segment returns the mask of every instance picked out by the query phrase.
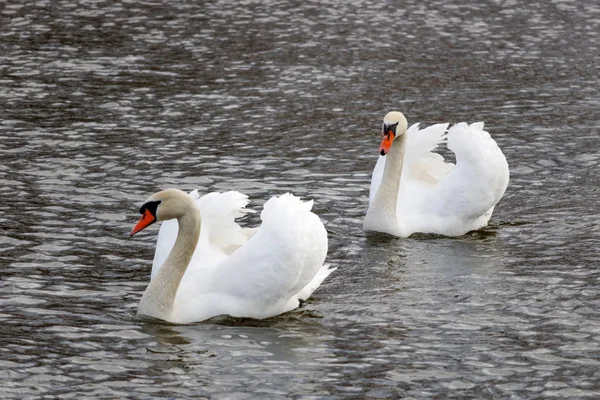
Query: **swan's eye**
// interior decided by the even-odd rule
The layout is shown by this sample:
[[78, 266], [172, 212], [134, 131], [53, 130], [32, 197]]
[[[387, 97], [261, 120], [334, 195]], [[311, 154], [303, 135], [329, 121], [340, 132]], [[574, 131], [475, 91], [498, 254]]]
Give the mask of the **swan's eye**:
[[151, 202], [144, 203], [139, 210], [140, 214], [144, 214], [147, 209], [155, 218], [158, 205], [162, 202], [160, 201], [149, 201]]
[[384, 135], [391, 131], [395, 136], [396, 134], [396, 130], [399, 123], [394, 123], [396, 124], [389, 124], [391, 125], [384, 124], [383, 129], [383, 131]]

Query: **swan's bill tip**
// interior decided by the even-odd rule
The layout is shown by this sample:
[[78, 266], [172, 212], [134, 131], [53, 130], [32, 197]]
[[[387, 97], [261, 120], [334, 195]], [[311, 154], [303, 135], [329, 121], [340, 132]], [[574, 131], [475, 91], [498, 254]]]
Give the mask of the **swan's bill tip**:
[[391, 129], [386, 132], [384, 130], [384, 135], [381, 143], [379, 149], [379, 154], [383, 155], [384, 156], [388, 153], [392, 146], [395, 137], [395, 133], [393, 129]]
[[134, 235], [147, 227], [155, 222], [156, 222], [156, 218], [152, 213], [150, 210], [146, 209], [137, 223], [133, 228], [130, 233], [130, 237], [134, 236]]

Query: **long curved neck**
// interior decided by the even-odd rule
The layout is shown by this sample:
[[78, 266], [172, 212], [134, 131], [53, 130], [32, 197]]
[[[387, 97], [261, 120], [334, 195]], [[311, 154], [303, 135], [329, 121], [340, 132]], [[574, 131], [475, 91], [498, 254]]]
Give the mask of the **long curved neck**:
[[406, 134], [403, 134], [395, 139], [389, 152], [386, 156], [386, 162], [382, 178], [377, 191], [370, 205], [365, 218], [364, 226], [365, 230], [370, 230], [397, 234], [399, 230], [396, 211], [397, 207], [397, 201], [403, 167], [404, 155], [406, 144]]
[[138, 314], [152, 317], [168, 321], [170, 321], [178, 288], [195, 250], [199, 238], [201, 221], [199, 209], [193, 204], [178, 220], [179, 229], [175, 243], [167, 258], [156, 276], [152, 279], [143, 296], [138, 307]]

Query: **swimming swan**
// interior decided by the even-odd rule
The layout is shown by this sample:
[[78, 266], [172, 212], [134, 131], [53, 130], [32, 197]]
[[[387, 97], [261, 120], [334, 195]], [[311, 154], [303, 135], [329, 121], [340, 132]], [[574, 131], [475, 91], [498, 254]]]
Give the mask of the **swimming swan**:
[[[407, 120], [401, 112], [393, 111], [386, 115], [383, 122], [383, 139], [379, 150], [380, 156], [373, 172], [368, 210], [365, 217], [363, 227], [364, 231], [378, 231], [401, 237], [407, 237], [414, 233], [431, 233], [449, 236], [459, 236], [486, 226], [496, 205], [506, 190], [509, 179], [509, 171], [505, 156], [490, 135], [483, 128], [483, 122], [470, 124], [458, 123], [447, 130], [449, 124], [439, 124], [420, 130], [417, 123], [407, 129]], [[456, 165], [445, 162], [443, 156], [432, 152], [442, 142], [447, 142], [448, 148], [456, 154]]]
[[304, 202], [290, 194], [272, 198], [265, 203], [261, 216], [262, 224], [257, 230], [244, 230], [233, 220], [249, 211], [244, 208], [248, 201], [246, 196], [238, 192], [212, 193], [200, 197], [196, 190], [188, 194], [176, 189], [167, 189], [150, 196], [140, 208], [142, 216], [131, 232], [132, 236], [157, 221], [165, 221], [159, 233], [150, 283], [144, 293], [138, 307], [138, 315], [155, 318], [174, 323], [198, 322], [221, 315], [262, 319], [295, 309], [314, 291], [333, 270], [323, 263], [327, 253], [327, 233], [321, 221], [311, 210], [313, 201]]

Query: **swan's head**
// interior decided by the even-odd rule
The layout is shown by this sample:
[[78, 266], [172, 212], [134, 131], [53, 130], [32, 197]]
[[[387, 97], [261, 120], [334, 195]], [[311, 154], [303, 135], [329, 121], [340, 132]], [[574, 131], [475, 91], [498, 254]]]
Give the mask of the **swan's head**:
[[129, 235], [132, 236], [156, 222], [161, 221], [178, 218], [184, 214], [191, 200], [189, 196], [183, 191], [176, 189], [167, 189], [156, 193], [149, 197], [140, 208], [139, 212], [142, 216]]
[[379, 155], [385, 156], [389, 151], [395, 138], [402, 135], [406, 133], [407, 127], [407, 121], [403, 114], [396, 111], [389, 112], [384, 118], [382, 129], [383, 138], [379, 150]]

